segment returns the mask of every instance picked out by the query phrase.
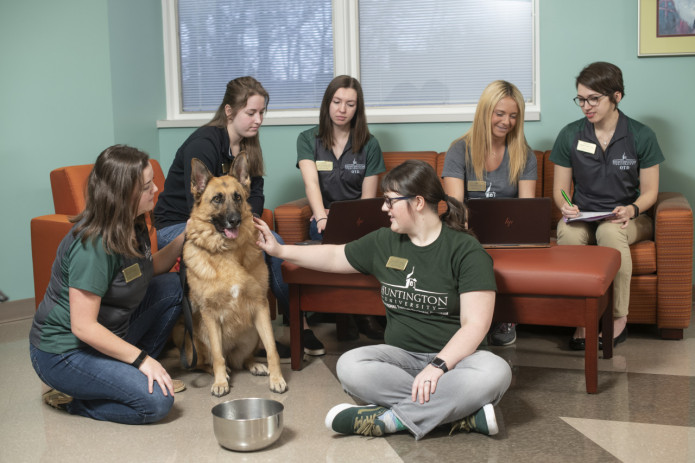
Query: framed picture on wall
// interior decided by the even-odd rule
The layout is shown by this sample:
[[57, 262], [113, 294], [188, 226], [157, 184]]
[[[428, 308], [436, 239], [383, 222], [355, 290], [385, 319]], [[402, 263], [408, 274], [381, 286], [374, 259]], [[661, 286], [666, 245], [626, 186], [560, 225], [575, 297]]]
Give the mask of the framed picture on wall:
[[695, 55], [695, 0], [638, 0], [638, 57], [654, 56]]

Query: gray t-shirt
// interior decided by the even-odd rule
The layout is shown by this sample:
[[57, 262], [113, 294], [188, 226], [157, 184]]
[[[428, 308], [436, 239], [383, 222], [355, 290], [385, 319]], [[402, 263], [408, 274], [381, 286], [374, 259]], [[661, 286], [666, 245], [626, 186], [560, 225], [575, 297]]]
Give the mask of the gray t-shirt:
[[[467, 178], [465, 187], [469, 198], [513, 198], [518, 196], [518, 184], [509, 184], [509, 154], [506, 146], [502, 162], [495, 171], [484, 172], [484, 178], [478, 179], [471, 166], [466, 172], [466, 164], [465, 160], [466, 144], [464, 140], [458, 140], [447, 152], [443, 169], [442, 176], [462, 179]], [[537, 162], [536, 157], [532, 150], [528, 150], [526, 164], [518, 180], [537, 180]], [[480, 184], [480, 180], [485, 182], [484, 187]]]

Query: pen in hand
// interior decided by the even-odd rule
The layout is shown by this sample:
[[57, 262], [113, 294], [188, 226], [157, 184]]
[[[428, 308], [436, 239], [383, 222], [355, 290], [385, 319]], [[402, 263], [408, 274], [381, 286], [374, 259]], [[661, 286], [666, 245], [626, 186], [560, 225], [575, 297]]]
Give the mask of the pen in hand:
[[561, 189], [561, 193], [563, 197], [567, 203], [570, 207], [574, 207], [569, 197], [564, 190]]

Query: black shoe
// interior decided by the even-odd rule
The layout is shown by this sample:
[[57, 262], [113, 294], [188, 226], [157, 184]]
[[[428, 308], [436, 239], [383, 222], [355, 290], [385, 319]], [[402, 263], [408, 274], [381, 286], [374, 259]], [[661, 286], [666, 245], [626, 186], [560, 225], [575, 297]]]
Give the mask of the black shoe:
[[585, 350], [585, 338], [577, 338], [571, 337], [569, 343], [569, 348], [572, 350], [577, 351], [581, 351]]
[[[614, 347], [623, 342], [626, 341], [627, 337], [627, 327], [626, 325], [622, 332], [618, 336], [614, 338]], [[599, 337], [599, 349], [603, 349], [603, 342], [602, 337]]]
[[320, 356], [325, 355], [326, 352], [324, 346], [321, 341], [317, 339], [311, 329], [304, 329], [302, 334], [302, 338], [304, 347], [304, 352], [309, 355], [314, 356]]
[[[280, 364], [287, 364], [291, 362], [291, 352], [289, 347], [276, 341], [275, 342], [276, 347], [280, 360]], [[265, 349], [261, 347], [254, 355], [254, 359], [259, 362], [267, 363], [267, 354]]]
[[378, 340], [384, 340], [384, 330], [383, 328], [375, 316], [361, 315], [356, 315], [355, 318], [359, 332], [366, 335], [369, 339]]

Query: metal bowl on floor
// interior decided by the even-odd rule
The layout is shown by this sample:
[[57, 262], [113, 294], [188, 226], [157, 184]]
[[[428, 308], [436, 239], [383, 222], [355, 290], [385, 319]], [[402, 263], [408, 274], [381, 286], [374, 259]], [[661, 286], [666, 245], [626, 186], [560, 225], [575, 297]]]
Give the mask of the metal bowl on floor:
[[236, 451], [252, 451], [262, 449], [271, 445], [280, 437], [283, 427], [283, 416], [284, 406], [279, 402], [274, 400], [257, 398], [243, 398], [224, 402], [217, 405], [212, 408], [214, 432], [219, 444], [228, 449]]

